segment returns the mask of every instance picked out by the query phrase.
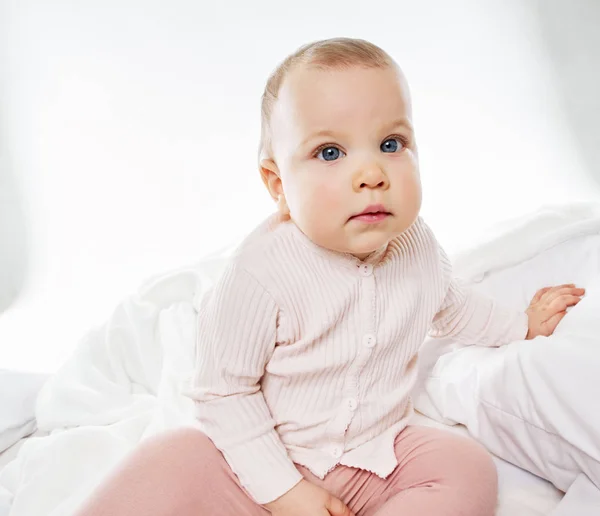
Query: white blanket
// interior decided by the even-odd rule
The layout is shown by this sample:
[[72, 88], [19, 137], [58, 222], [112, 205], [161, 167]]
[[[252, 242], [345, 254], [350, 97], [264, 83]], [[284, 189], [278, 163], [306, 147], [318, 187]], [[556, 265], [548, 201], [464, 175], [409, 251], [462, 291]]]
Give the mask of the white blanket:
[[119, 305], [107, 323], [88, 334], [72, 357], [42, 389], [36, 406], [39, 430], [50, 432], [50, 436], [31, 439], [22, 447], [17, 458], [0, 473], [0, 486], [5, 498], [13, 497], [11, 516], [68, 516], [109, 470], [144, 437], [168, 428], [184, 424], [191, 419], [191, 400], [180, 395], [180, 384], [187, 376], [194, 361], [196, 302], [210, 282], [205, 274], [214, 265], [210, 261], [202, 267], [176, 271], [149, 282], [137, 295]]
[[[22, 447], [17, 458], [0, 472], [0, 499], [12, 500], [11, 516], [69, 516], [111, 468], [143, 438], [163, 430], [191, 422], [191, 401], [180, 395], [180, 386], [189, 376], [194, 359], [196, 309], [199, 300], [223, 266], [222, 257], [216, 257], [197, 266], [181, 269], [154, 279], [141, 288], [138, 294], [120, 304], [106, 324], [90, 332], [83, 340], [73, 356], [44, 387], [38, 399], [37, 416], [39, 430], [50, 432], [50, 436], [31, 439]], [[526, 252], [521, 249], [523, 242], [515, 242], [507, 238], [501, 249], [492, 243], [490, 249], [477, 255], [482, 262], [497, 260], [496, 252], [509, 249], [513, 260], [525, 259], [535, 246], [530, 242]], [[537, 235], [539, 245], [548, 245], [541, 236], [547, 236], [549, 227]]]
[[36, 429], [34, 407], [36, 398], [43, 384], [49, 376], [43, 374], [6, 370], [0, 369], [0, 454], [24, 437], [33, 433]]

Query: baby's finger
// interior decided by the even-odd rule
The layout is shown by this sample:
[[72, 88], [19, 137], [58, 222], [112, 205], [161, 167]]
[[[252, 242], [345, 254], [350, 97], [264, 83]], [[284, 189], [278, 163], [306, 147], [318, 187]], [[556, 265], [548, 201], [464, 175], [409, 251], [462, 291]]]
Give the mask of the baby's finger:
[[537, 291], [533, 298], [531, 302], [534, 303], [535, 303], [539, 302], [543, 295], [551, 289], [551, 287], [546, 287]]
[[582, 289], [578, 289], [575, 287], [557, 287], [552, 289], [544, 295], [544, 300], [547, 304], [559, 297], [567, 295], [580, 296], [586, 292]]
[[342, 501], [332, 495], [327, 501], [326, 508], [332, 516], [354, 516], [354, 514]]
[[573, 306], [581, 301], [581, 297], [567, 294], [568, 295], [562, 295], [554, 299], [550, 302], [549, 307], [551, 313], [561, 312], [565, 311], [567, 307]]
[[559, 312], [554, 315], [546, 322], [545, 327], [547, 331], [547, 336], [552, 335], [552, 334], [557, 326], [567, 313], [564, 310], [563, 312]]
[[574, 286], [575, 287], [562, 287], [561, 286], [560, 291], [567, 292], [573, 295], [581, 295], [585, 294], [585, 289], [583, 288], [578, 287]]

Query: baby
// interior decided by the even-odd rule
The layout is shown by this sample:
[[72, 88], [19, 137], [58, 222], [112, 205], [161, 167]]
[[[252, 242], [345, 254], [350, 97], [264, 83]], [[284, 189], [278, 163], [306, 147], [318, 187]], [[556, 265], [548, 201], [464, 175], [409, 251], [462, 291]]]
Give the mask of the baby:
[[363, 40], [333, 39], [309, 44], [286, 59], [270, 77], [263, 96], [260, 172], [278, 212], [246, 238], [213, 291], [204, 299], [198, 318], [197, 361], [193, 384], [186, 394], [195, 400], [198, 428], [179, 430], [145, 442], [88, 502], [79, 515], [210, 516], [264, 515], [289, 516], [408, 515], [485, 516], [494, 514], [497, 491], [496, 471], [488, 453], [472, 440], [444, 431], [409, 425], [419, 349], [428, 333], [434, 337], [452, 336], [465, 344], [496, 346], [551, 333], [569, 308], [585, 293], [571, 284], [538, 291], [526, 313], [516, 313], [472, 292], [452, 278], [450, 263], [420, 215], [421, 199], [418, 159], [408, 86], [399, 66], [381, 49]]

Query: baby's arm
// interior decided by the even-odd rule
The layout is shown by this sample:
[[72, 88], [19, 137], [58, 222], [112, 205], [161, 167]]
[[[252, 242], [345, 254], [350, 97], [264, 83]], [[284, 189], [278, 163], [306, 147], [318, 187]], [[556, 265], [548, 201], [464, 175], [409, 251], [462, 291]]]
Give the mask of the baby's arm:
[[222, 453], [243, 486], [260, 505], [271, 502], [290, 490], [303, 478], [290, 458], [274, 427], [275, 423], [262, 393], [259, 382], [275, 346], [278, 308], [270, 294], [246, 271], [232, 265], [217, 286], [204, 301], [198, 316], [197, 361], [194, 380], [190, 395], [196, 402], [196, 415], [202, 430]]
[[433, 337], [453, 337], [467, 345], [474, 344], [484, 346], [500, 346], [514, 341], [526, 339], [528, 331], [528, 317], [526, 313], [508, 309], [500, 306], [492, 299], [477, 293], [472, 289], [462, 284], [459, 280], [451, 278], [443, 303], [433, 320], [429, 334]]
[[193, 385], [188, 394], [196, 401], [196, 414], [202, 429], [222, 453], [243, 486], [258, 504], [262, 504], [275, 516], [303, 516], [307, 514], [318, 516], [354, 516], [345, 504], [322, 488], [304, 480], [289, 456], [275, 429], [275, 424], [260, 387], [260, 380], [264, 374], [266, 365], [275, 348], [278, 308], [271, 295], [247, 272], [233, 265], [227, 271], [212, 293], [205, 300], [199, 312], [196, 369]]
[[485, 346], [499, 346], [515, 341], [533, 338], [539, 335], [551, 335], [558, 323], [566, 313], [566, 309], [577, 304], [585, 291], [572, 285], [564, 285], [540, 290], [535, 296], [525, 313], [501, 306], [492, 299], [476, 292], [463, 284], [452, 276], [450, 263], [444, 252], [440, 249], [443, 274], [448, 286], [444, 300], [431, 325], [430, 332], [431, 337], [453, 337], [465, 344], [475, 344]]

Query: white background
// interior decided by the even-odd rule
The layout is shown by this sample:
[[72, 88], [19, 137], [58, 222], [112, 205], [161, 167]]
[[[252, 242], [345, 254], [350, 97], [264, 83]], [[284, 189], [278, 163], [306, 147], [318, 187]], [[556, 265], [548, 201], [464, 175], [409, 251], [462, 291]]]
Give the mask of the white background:
[[[16, 271], [5, 269], [4, 276], [26, 275], [20, 298], [0, 318], [0, 367], [52, 372], [64, 361], [88, 327], [101, 323], [119, 301], [149, 276], [191, 262], [240, 238], [273, 209], [259, 178], [256, 163], [259, 128], [259, 100], [267, 76], [280, 60], [303, 43], [326, 37], [345, 36], [367, 38], [387, 50], [403, 67], [411, 84], [425, 198], [423, 213], [449, 252], [466, 244], [492, 223], [530, 211], [545, 203], [599, 197], [600, 170], [589, 151], [598, 143], [597, 117], [589, 114], [598, 92], [598, 52], [578, 43], [581, 35], [597, 33], [600, 16], [594, 0], [568, 1], [501, 0], [409, 1], [231, 1], [227, 2], [128, 0], [1, 0], [0, 171], [6, 200], [8, 185], [17, 184], [9, 199], [23, 199], [27, 230], [23, 232], [13, 215], [0, 213], [5, 233], [28, 245], [29, 256]], [[21, 249], [2, 236], [0, 254]]]

